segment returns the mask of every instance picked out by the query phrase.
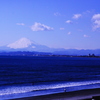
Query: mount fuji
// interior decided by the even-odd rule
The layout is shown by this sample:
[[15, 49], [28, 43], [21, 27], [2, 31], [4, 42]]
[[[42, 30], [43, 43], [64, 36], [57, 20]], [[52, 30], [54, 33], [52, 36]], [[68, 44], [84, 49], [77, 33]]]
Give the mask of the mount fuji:
[[1, 46], [0, 49], [0, 51], [31, 51], [44, 52], [50, 52], [55, 51], [55, 49], [47, 47], [48, 46], [42, 45], [41, 45], [37, 43], [26, 38], [22, 38], [18, 40], [13, 43], [9, 44], [5, 46]]
[[9, 44], [5, 46], [1, 46], [0, 48], [0, 52], [14, 52], [18, 51], [25, 52], [23, 51], [27, 52], [25, 51], [32, 52], [47, 52], [55, 54], [59, 55], [57, 54], [64, 55], [86, 55], [91, 54], [100, 55], [100, 49], [91, 50], [91, 49], [84, 50], [84, 49], [79, 50], [77, 49], [69, 49], [59, 48], [53, 49], [55, 48], [50, 48], [47, 46], [39, 44], [26, 38], [22, 38], [18, 40], [13, 43]]

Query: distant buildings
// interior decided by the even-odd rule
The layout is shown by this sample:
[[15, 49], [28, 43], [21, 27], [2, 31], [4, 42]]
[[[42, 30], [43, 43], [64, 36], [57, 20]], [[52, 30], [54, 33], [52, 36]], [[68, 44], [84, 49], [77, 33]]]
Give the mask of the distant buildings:
[[95, 54], [90, 54], [87, 56], [91, 57], [95, 57]]

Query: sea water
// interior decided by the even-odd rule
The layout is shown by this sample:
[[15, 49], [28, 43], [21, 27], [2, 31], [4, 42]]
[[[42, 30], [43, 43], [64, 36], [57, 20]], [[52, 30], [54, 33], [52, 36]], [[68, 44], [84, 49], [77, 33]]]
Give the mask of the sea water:
[[0, 56], [0, 100], [3, 100], [17, 98], [33, 96], [37, 96], [41, 95], [57, 93], [64, 92], [64, 89], [66, 89], [66, 92], [75, 91], [79, 90], [86, 89], [100, 88], [100, 58], [79, 57], [43, 57], [25, 56]]

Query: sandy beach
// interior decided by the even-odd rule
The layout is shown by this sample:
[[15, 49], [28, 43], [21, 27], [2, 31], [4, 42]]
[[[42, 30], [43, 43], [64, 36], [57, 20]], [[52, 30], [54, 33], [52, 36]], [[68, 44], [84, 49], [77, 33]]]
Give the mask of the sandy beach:
[[[71, 92], [60, 93], [47, 95], [40, 96], [28, 97], [23, 98], [11, 99], [12, 100], [92, 100], [93, 97], [96, 96], [100, 96], [100, 88], [98, 89], [93, 89], [83, 90]], [[98, 100], [99, 99], [95, 99], [93, 100]]]

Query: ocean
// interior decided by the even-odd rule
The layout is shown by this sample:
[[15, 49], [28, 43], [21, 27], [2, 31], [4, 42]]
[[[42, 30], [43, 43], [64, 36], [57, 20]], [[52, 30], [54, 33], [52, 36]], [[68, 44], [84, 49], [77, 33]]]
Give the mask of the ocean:
[[26, 97], [43, 95], [56, 93], [60, 93], [65, 91], [68, 92], [86, 89], [100, 88], [100, 58], [79, 57], [43, 57], [25, 56], [0, 56], [0, 100], [7, 100], [17, 98]]

